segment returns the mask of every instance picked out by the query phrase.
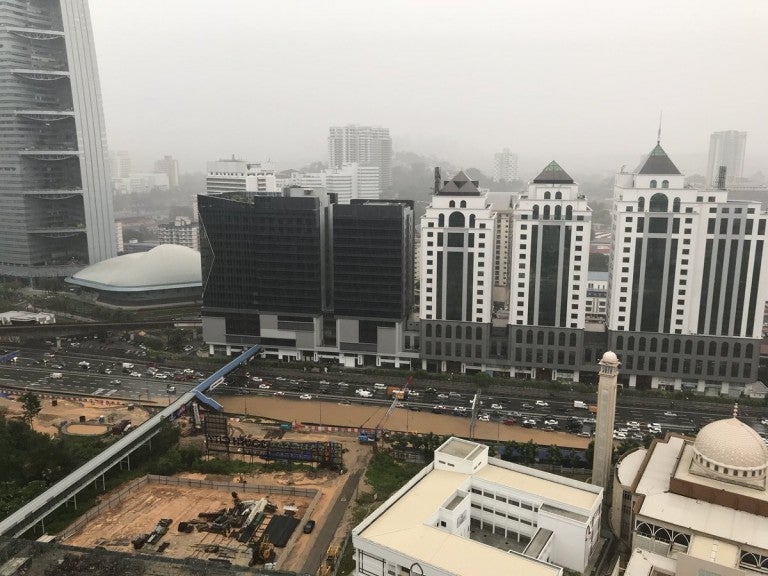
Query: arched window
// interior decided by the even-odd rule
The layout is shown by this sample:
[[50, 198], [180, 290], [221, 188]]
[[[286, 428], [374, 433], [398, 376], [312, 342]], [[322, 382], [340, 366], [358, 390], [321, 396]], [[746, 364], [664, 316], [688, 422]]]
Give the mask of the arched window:
[[572, 333], [570, 336], [570, 346], [575, 348], [577, 340], [576, 334]]
[[435, 330], [435, 336], [439, 338], [442, 337], [442, 325], [438, 324], [437, 323]]
[[646, 338], [644, 337], [640, 337], [639, 340], [639, 351], [645, 351], [646, 347]]
[[617, 337], [616, 342], [616, 348], [619, 350], [623, 349], [623, 335], [622, 337], [621, 335]]
[[432, 335], [432, 326], [431, 324], [427, 324], [425, 329], [425, 333], [426, 337], [431, 337]]
[[650, 188], [654, 189], [657, 188], [657, 182], [655, 179], [650, 181]]
[[482, 328], [481, 327], [477, 327], [475, 331], [476, 340], [479, 341], [481, 341], [483, 337], [482, 330]]
[[544, 194], [544, 199], [548, 199], [547, 200], [551, 198], [551, 195], [550, 191], [545, 191]]
[[526, 343], [528, 344], [532, 344], [533, 342], [533, 332], [532, 330], [528, 330], [527, 332], [526, 339]]
[[697, 344], [697, 355], [702, 356], [704, 355], [704, 343], [703, 341], [699, 341]]
[[471, 327], [467, 326], [466, 328], [465, 326], [465, 339], [467, 340], [472, 340]]
[[438, 218], [438, 227], [444, 227], [445, 225], [445, 218], [444, 214], [440, 214]]
[[680, 212], [681, 202], [680, 198], [676, 197], [673, 201], [673, 212]]
[[638, 210], [639, 212], [643, 212], [645, 209], [645, 202], [644, 197], [640, 197], [638, 200]]
[[663, 338], [661, 342], [661, 352], [664, 353], [668, 353], [669, 351], [669, 339], [667, 338]]
[[544, 343], [544, 333], [543, 331], [539, 331], [537, 334], [536, 338], [538, 346], [539, 345], [543, 345]]
[[685, 354], [692, 354], [692, 342], [691, 340], [687, 340], [685, 343]]
[[717, 352], [717, 346], [715, 342], [710, 342], [709, 347], [709, 356], [716, 356]]
[[550, 217], [550, 207], [549, 205], [545, 205], [543, 211], [543, 218], [544, 220], [548, 220]]
[[445, 337], [450, 339], [451, 337], [452, 339], [452, 328], [449, 324], [445, 329]]
[[566, 206], [566, 214], [565, 219], [568, 220], [572, 220], [573, 216], [573, 209], [571, 205], [567, 205], [569, 206]]
[[628, 339], [627, 349], [630, 350], [634, 350], [635, 344], [635, 337], [633, 336], [629, 336]]
[[449, 217], [449, 227], [465, 227], [465, 217], [463, 213], [457, 211], [451, 213]]
[[738, 358], [741, 356], [741, 344], [739, 343], [735, 343], [733, 349], [733, 357]]
[[560, 220], [562, 215], [562, 210], [560, 205], [556, 205], [555, 208], [554, 213], [554, 217], [556, 220]]
[[745, 348], [745, 358], [751, 359], [753, 355], [753, 344], [747, 344]]
[[563, 347], [566, 345], [566, 336], [564, 332], [560, 332], [558, 338], [558, 346]]
[[460, 202], [460, 207], [462, 208], [466, 208], [467, 206], [465, 199]]
[[449, 207], [454, 208], [456, 205], [454, 200], [451, 200], [449, 203]]
[[657, 350], [657, 338], [655, 337], [651, 337], [650, 340], [650, 352], [656, 352]]
[[557, 191], [555, 194], [555, 199], [562, 199], [562, 193], [561, 191]]
[[727, 342], [723, 342], [721, 345], [721, 357], [727, 357], [728, 355], [728, 349], [729, 347]]
[[[518, 329], [517, 331], [516, 329], [516, 343], [520, 344], [523, 343], [523, 330]], [[468, 327], [467, 330], [471, 330]]]
[[534, 220], [538, 219], [539, 217], [539, 207], [538, 205], [534, 205], [533, 208], [533, 214], [532, 216]]
[[663, 180], [662, 183], [662, 188], [664, 189], [668, 189], [669, 187], [669, 181], [667, 180]]
[[674, 340], [673, 345], [673, 353], [677, 354], [680, 353], [681, 345], [680, 340]]
[[657, 193], [652, 196], [649, 202], [649, 212], [667, 212], [668, 208], [668, 200], [665, 194]]
[[476, 218], [474, 214], [471, 214], [469, 218], [469, 227], [474, 229], [475, 225]]

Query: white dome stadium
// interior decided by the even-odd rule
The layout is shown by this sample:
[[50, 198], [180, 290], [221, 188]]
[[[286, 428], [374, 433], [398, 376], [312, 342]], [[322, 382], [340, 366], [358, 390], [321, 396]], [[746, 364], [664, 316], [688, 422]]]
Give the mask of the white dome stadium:
[[183, 246], [168, 244], [164, 244], [145, 252], [127, 254], [99, 262], [78, 272], [68, 279], [68, 283], [99, 290], [124, 292], [198, 287], [202, 286], [201, 258], [199, 252]]

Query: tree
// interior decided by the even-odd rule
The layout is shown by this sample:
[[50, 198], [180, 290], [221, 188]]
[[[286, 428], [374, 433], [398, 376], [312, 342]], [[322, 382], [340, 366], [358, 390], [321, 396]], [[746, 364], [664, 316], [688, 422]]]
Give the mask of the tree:
[[168, 337], [168, 349], [173, 352], [181, 352], [184, 346], [185, 340], [183, 331], [179, 329], [174, 329], [176, 330], [171, 331]]
[[32, 420], [42, 409], [38, 396], [32, 393], [26, 393], [20, 397], [19, 401], [23, 403], [24, 420], [31, 426]]
[[535, 463], [537, 445], [536, 446], [533, 442], [533, 440], [530, 440], [521, 446], [521, 461], [528, 463]]
[[562, 465], [563, 460], [563, 456], [561, 450], [558, 446], [553, 444], [548, 448], [550, 464], [554, 467]]

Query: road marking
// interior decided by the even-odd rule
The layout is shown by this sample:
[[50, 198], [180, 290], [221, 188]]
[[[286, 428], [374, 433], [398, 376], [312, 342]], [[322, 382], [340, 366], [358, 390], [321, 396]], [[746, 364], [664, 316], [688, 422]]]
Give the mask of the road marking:
[[113, 389], [104, 394], [106, 396], [110, 396], [116, 392], [117, 392], [117, 389]]
[[100, 388], [97, 389], [97, 390], [93, 392], [93, 395], [98, 395], [102, 393], [106, 389]]

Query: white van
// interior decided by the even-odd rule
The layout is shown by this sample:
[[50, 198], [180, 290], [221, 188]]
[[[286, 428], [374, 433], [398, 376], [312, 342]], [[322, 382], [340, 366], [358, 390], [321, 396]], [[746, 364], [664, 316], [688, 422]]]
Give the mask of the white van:
[[50, 378], [55, 379], [59, 379], [63, 378], [63, 374], [60, 372], [53, 372], [55, 373], [51, 373]]
[[381, 383], [374, 383], [374, 389], [377, 390], [384, 390], [386, 389], [386, 385]]

